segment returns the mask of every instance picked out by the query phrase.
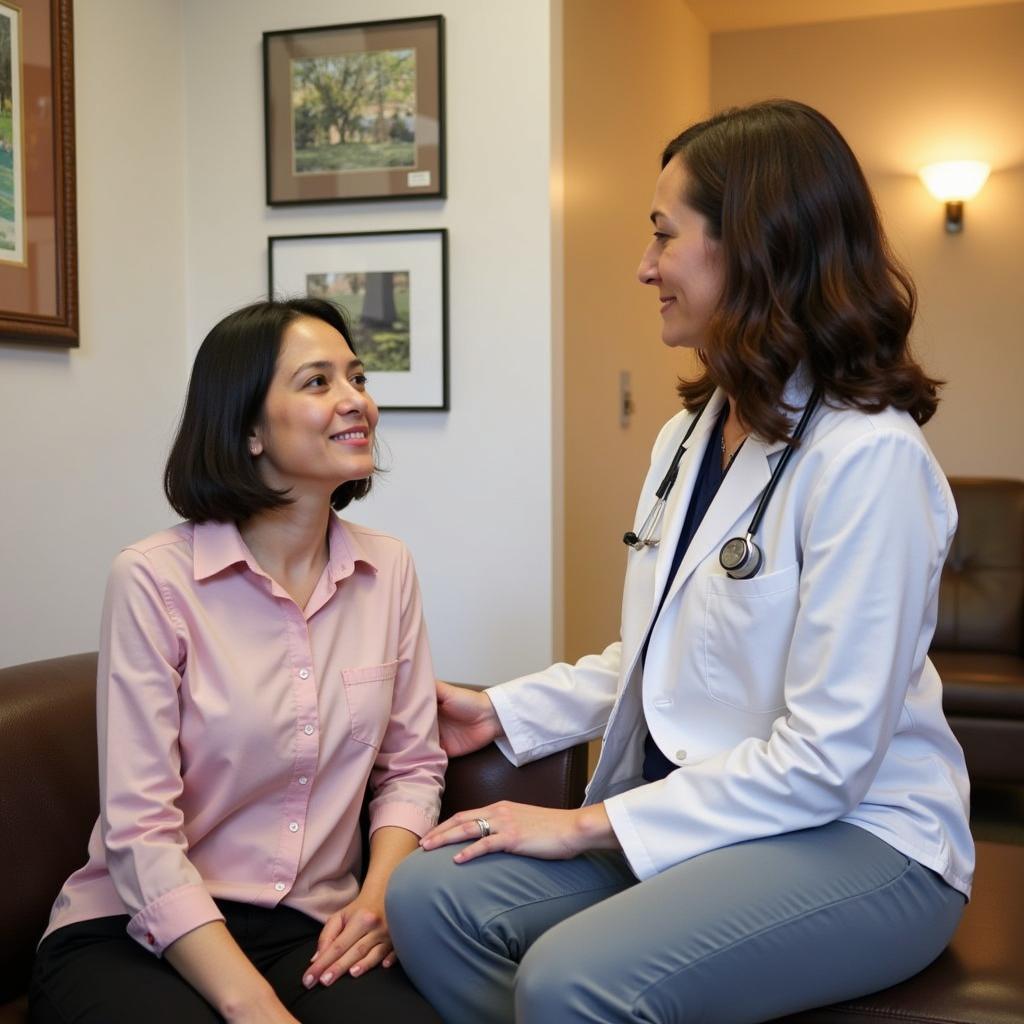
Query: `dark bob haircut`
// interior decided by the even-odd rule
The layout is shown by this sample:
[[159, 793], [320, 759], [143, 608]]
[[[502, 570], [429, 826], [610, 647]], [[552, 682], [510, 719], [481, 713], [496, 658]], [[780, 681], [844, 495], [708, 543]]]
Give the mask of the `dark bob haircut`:
[[[165, 469], [164, 490], [169, 503], [183, 518], [199, 522], [212, 520], [242, 522], [258, 512], [291, 504], [288, 494], [265, 485], [249, 450], [249, 437], [260, 416], [274, 372], [284, 333], [291, 322], [304, 317], [320, 319], [338, 331], [353, 349], [350, 329], [341, 310], [330, 302], [313, 298], [297, 298], [284, 301], [259, 302], [234, 312], [215, 325], [203, 341], [194, 362], [183, 414]], [[331, 495], [331, 505], [337, 511], [370, 492], [371, 478], [342, 483]]]
[[908, 337], [917, 304], [912, 280], [890, 252], [870, 190], [854, 154], [833, 124], [819, 112], [796, 101], [774, 100], [725, 111], [682, 132], [663, 150], [662, 167], [678, 156], [688, 174], [687, 204], [706, 218], [709, 235], [721, 242], [724, 290], [710, 322], [708, 343], [698, 354], [706, 369], [698, 379], [679, 382], [679, 392], [687, 408], [697, 408], [718, 385], [735, 398], [742, 421], [768, 442], [789, 438], [790, 425], [782, 399], [786, 382], [801, 363], [806, 363], [813, 381], [831, 403], [877, 412], [891, 406], [909, 412], [920, 425], [934, 414], [940, 382], [928, 377], [909, 352]]

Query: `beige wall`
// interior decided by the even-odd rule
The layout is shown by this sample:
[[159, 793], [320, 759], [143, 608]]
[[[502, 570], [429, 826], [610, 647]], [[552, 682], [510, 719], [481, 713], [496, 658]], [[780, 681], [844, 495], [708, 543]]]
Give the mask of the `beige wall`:
[[[1024, 44], [1024, 4], [1017, 3], [971, 9], [712, 35], [711, 102], [714, 108], [775, 96], [793, 97], [818, 107], [836, 123], [861, 158], [895, 246], [915, 277], [920, 293], [920, 311], [914, 340], [929, 371], [948, 380], [943, 405], [925, 431], [947, 473], [1024, 476], [1024, 406], [1019, 389], [1024, 376]], [[962, 236], [945, 235], [940, 205], [929, 196], [914, 174], [922, 164], [956, 157], [990, 160], [994, 172], [981, 195], [967, 206]]]
[[[612, 0], [565, 0], [563, 14], [564, 107], [565, 537], [565, 656], [572, 659], [617, 639], [625, 550], [620, 538], [632, 523], [637, 493], [648, 465], [651, 444], [662, 423], [679, 408], [673, 382], [690, 366], [685, 355], [662, 347], [656, 295], [636, 282], [635, 271], [649, 234], [648, 216], [661, 147], [684, 126], [705, 113], [708, 106], [708, 33], [680, 0], [647, 0], [641, 5]], [[620, 426], [618, 408], [619, 371], [631, 371], [636, 414], [627, 429]]]

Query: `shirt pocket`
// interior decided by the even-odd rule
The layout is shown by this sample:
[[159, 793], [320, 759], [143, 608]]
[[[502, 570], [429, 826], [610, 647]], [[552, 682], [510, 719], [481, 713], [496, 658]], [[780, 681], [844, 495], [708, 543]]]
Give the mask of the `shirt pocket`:
[[350, 719], [350, 731], [353, 739], [374, 747], [380, 746], [390, 718], [394, 684], [398, 667], [398, 660], [380, 665], [341, 670]]
[[786, 667], [799, 604], [799, 565], [793, 565], [770, 574], [746, 580], [736, 580], [726, 576], [713, 576], [708, 579], [704, 637], [705, 673], [706, 686], [711, 698], [742, 711], [762, 714], [778, 712], [785, 706], [783, 693]]

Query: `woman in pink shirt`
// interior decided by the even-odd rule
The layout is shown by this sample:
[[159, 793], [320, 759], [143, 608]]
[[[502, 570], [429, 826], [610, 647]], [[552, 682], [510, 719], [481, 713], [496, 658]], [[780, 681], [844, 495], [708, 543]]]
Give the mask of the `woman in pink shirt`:
[[[335, 1022], [345, 1019], [437, 1020], [396, 965], [384, 911], [384, 891], [392, 870], [437, 820], [445, 759], [438, 742], [432, 668], [413, 563], [401, 542], [333, 515], [370, 491], [377, 412], [342, 314], [327, 301], [298, 299], [256, 304], [224, 318], [207, 336], [196, 357], [182, 421], [166, 467], [165, 494], [186, 521], [124, 549], [114, 562], [103, 611], [98, 684], [98, 723], [101, 811], [89, 843], [88, 860], [62, 887], [38, 953], [31, 996], [33, 1022]], [[368, 793], [369, 860], [364, 866], [360, 814]]]

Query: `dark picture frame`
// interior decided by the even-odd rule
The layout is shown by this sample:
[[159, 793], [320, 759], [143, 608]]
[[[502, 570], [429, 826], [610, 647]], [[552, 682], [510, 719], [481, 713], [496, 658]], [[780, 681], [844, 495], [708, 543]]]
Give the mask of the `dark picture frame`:
[[268, 240], [268, 292], [275, 299], [310, 295], [331, 300], [344, 310], [353, 333], [353, 347], [366, 366], [369, 392], [383, 411], [447, 411], [449, 407], [448, 360], [448, 231], [443, 228], [409, 230], [272, 236]]
[[446, 197], [444, 16], [429, 16], [265, 32], [263, 37], [266, 191], [268, 206]]
[[0, 218], [15, 226], [17, 251], [6, 260], [0, 250], [0, 342], [24, 345], [74, 348], [79, 346], [76, 209], [73, 38], [72, 0], [53, 0], [31, 3], [2, 3], [3, 12], [17, 10], [18, 40], [5, 48], [9, 68], [8, 89], [0, 99], [0, 116], [4, 136], [0, 145]]

